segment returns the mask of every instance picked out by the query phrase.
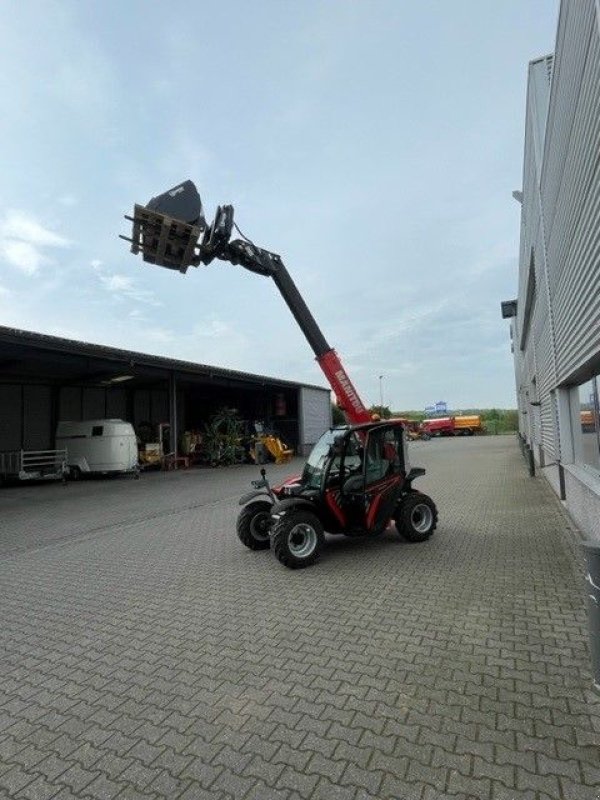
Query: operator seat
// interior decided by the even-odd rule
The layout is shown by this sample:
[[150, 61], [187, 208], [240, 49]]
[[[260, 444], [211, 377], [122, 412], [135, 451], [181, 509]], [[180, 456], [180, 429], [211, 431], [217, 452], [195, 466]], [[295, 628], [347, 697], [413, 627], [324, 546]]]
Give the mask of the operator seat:
[[357, 474], [350, 477], [344, 482], [343, 487], [343, 493], [348, 494], [358, 493], [362, 492], [364, 485], [364, 478], [362, 474]]

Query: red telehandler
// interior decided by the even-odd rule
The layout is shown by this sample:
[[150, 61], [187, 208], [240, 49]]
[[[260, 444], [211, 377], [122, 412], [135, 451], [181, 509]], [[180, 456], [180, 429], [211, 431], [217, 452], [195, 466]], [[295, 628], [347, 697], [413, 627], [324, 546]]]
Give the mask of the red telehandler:
[[350, 536], [376, 536], [385, 531], [392, 518], [400, 535], [412, 542], [424, 541], [432, 535], [437, 525], [437, 509], [432, 499], [412, 487], [412, 481], [426, 473], [422, 468], [410, 468], [405, 433], [401, 420], [374, 420], [366, 409], [334, 350], [328, 344], [279, 256], [256, 245], [244, 237], [231, 241], [234, 226], [232, 205], [219, 206], [212, 224], [206, 222], [199, 194], [190, 180], [154, 198], [145, 206], [135, 205], [133, 217], [125, 217], [133, 224], [131, 237], [120, 237], [131, 243], [131, 253], [141, 253], [147, 262], [185, 273], [188, 267], [208, 264], [216, 258], [272, 278], [308, 341], [349, 423], [327, 430], [315, 445], [300, 476], [276, 487], [270, 486], [263, 468], [260, 480], [252, 481], [253, 489], [240, 499], [241, 510], [237, 523], [237, 534], [243, 544], [253, 550], [273, 549], [279, 561], [289, 568], [307, 567], [316, 561], [323, 546], [325, 532]]

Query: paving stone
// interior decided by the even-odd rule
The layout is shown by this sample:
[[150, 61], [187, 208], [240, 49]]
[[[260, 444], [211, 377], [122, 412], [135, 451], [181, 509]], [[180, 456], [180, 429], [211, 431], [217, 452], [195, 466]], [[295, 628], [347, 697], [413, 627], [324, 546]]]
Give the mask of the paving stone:
[[488, 800], [491, 796], [491, 780], [484, 778], [477, 778], [465, 776], [455, 770], [450, 770], [448, 775], [447, 790], [448, 794], [451, 795], [463, 793], [469, 796], [475, 797], [479, 800]]
[[255, 786], [257, 781], [252, 777], [243, 777], [225, 769], [220, 774], [211, 788], [216, 792], [224, 793], [235, 798], [243, 797]]
[[145, 766], [140, 762], [133, 761], [119, 777], [119, 781], [129, 783], [139, 790], [145, 790], [149, 784], [161, 774], [162, 770], [155, 768], [150, 768]]
[[[0, 675], [0, 780], [18, 780], [17, 766], [29, 777], [23, 789], [0, 788], [12, 800], [56, 790], [65, 800], [114, 794], [122, 798], [260, 798], [264, 800], [382, 800], [387, 797], [405, 800], [591, 800], [597, 784], [600, 706], [590, 694], [586, 618], [577, 545], [555, 498], [541, 479], [529, 480], [513, 437], [477, 437], [414, 445], [412, 460], [429, 468], [421, 483], [440, 507], [440, 532], [423, 546], [406, 546], [391, 531], [372, 541], [329, 539], [320, 564], [300, 576], [280, 568], [268, 552], [257, 557], [240, 546], [235, 533], [236, 501], [256, 472], [252, 466], [146, 476], [133, 488], [128, 482], [88, 482], [73, 487], [67, 502], [39, 487], [27, 487], [27, 494], [7, 489], [0, 546], [0, 580], [11, 604], [0, 604], [0, 648], [8, 659]], [[291, 468], [270, 466], [274, 480]], [[50, 779], [37, 771], [39, 762], [54, 776]], [[120, 790], [124, 773], [132, 780]]]
[[598, 800], [600, 792], [597, 785], [593, 786], [588, 786], [577, 783], [577, 784], [565, 778], [560, 778], [559, 781], [561, 787], [562, 793], [561, 797], [563, 797], [567, 800]]
[[85, 787], [85, 794], [88, 795], [96, 800], [111, 800], [116, 797], [124, 786], [108, 778], [104, 775], [101, 775]]
[[100, 772], [86, 769], [78, 764], [75, 764], [60, 775], [57, 783], [64, 784], [76, 794], [78, 794], [88, 785], [99, 776]]
[[[424, 791], [432, 790], [434, 787], [423, 787], [422, 783], [417, 784], [409, 783], [393, 775], [386, 775], [383, 781], [380, 790], [380, 794], [376, 797], [385, 798], [391, 800], [421, 800]], [[432, 794], [430, 800], [434, 800]], [[443, 800], [441, 794], [439, 800]], [[439, 799], [436, 796], [435, 800]]]
[[60, 792], [61, 786], [51, 783], [41, 776], [39, 776], [16, 793], [16, 796], [25, 800], [50, 800]]
[[339, 782], [341, 784], [354, 786], [357, 788], [363, 788], [374, 795], [378, 792], [384, 777], [383, 773], [379, 771], [372, 771], [361, 768], [350, 763], [346, 768]]
[[558, 777], [554, 775], [544, 775], [534, 774], [518, 766], [517, 771], [516, 787], [520, 789], [529, 789], [540, 792], [544, 792], [550, 796], [560, 797], [560, 789]]
[[198, 783], [205, 788], [209, 788], [223, 771], [223, 766], [215, 766], [206, 763], [200, 759], [195, 759], [185, 767], [180, 776], [183, 780], [192, 780]]
[[189, 782], [175, 778], [171, 774], [165, 770], [158, 775], [148, 786], [148, 790], [154, 793], [160, 797], [169, 798], [177, 798], [189, 787]]
[[36, 777], [34, 774], [26, 772], [18, 766], [13, 766], [8, 771], [0, 775], [0, 788], [4, 789], [8, 794], [9, 796], [23, 789], [29, 784], [33, 782]]

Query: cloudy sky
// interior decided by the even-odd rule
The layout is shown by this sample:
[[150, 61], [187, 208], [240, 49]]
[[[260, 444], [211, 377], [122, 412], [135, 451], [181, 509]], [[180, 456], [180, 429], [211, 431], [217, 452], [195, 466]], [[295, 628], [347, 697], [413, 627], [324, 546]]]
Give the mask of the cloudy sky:
[[234, 203], [239, 227], [257, 243], [280, 253], [330, 344], [336, 348], [366, 404], [383, 402], [395, 409], [418, 409], [443, 398], [453, 407], [516, 405], [507, 326], [500, 318], [500, 301], [516, 296], [519, 208], [510, 193], [521, 186], [527, 61], [554, 50], [559, 0], [297, 0], [155, 2], [151, 0], [4, 0], [0, 79], [0, 324], [295, 380], [326, 385], [310, 349], [270, 280], [220, 262], [181, 275], [142, 264], [116, 236], [129, 230], [121, 215], [186, 178], [196, 181], [208, 216], [219, 203]]

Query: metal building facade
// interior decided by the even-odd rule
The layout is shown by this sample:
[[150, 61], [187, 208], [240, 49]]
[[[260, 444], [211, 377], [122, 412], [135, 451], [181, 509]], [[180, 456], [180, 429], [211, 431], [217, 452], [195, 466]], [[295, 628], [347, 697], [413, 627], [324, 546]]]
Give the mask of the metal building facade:
[[560, 9], [555, 54], [532, 61], [529, 66], [526, 115], [523, 180], [522, 190], [514, 195], [522, 203], [519, 266], [518, 299], [511, 327], [521, 434], [533, 451], [535, 459], [585, 535], [600, 539], [600, 64], [600, 4], [594, 0], [563, 0]]

